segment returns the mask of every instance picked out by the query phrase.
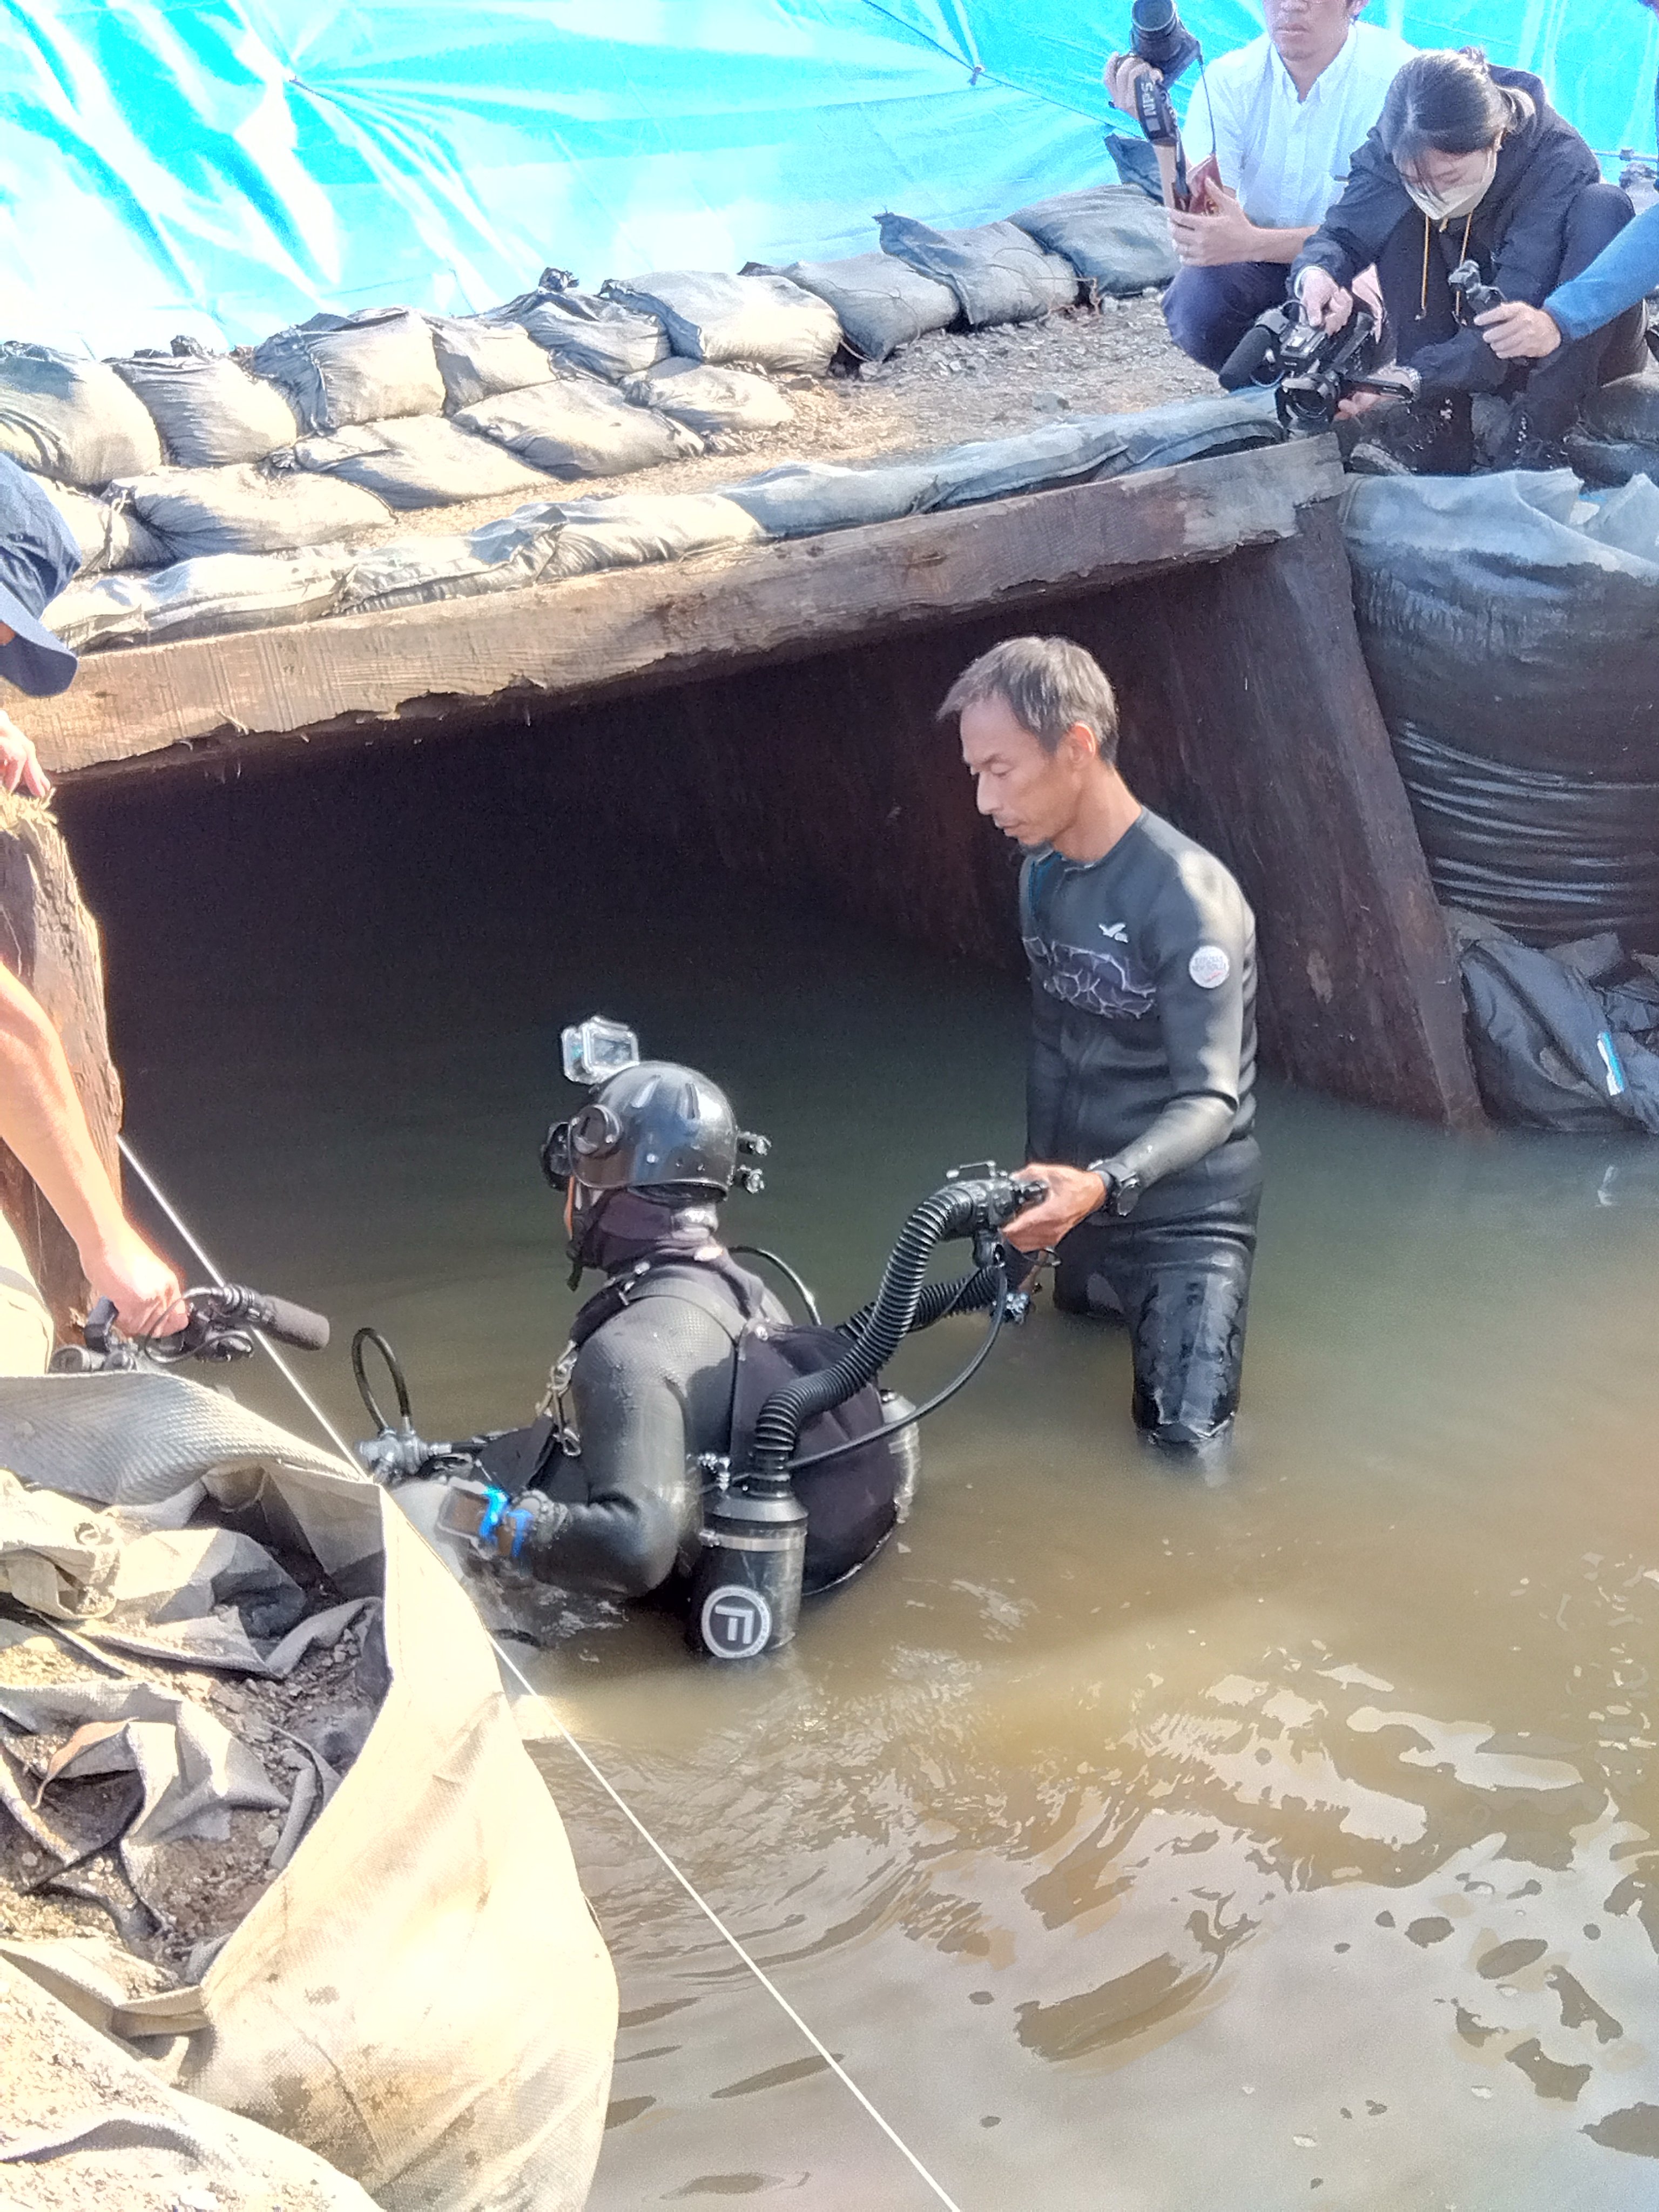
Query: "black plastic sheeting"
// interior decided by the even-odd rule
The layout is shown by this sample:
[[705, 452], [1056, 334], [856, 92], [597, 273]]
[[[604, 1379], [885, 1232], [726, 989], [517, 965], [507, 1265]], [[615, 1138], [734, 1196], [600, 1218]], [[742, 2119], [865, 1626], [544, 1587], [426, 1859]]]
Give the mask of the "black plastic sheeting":
[[1578, 480], [1565, 471], [1480, 477], [1354, 480], [1344, 509], [1362, 642], [1439, 896], [1542, 945], [1613, 929], [1640, 950], [1659, 951], [1659, 556], [1632, 550], [1636, 488], [1603, 518], [1581, 507]]
[[1566, 1133], [1602, 1135], [1615, 1132], [1659, 1133], [1659, 980], [1610, 933], [1544, 951], [1527, 946], [1480, 918], [1453, 911], [1448, 916], [1460, 951], [1472, 1055], [1486, 1103], [1499, 1120]]
[[1640, 945], [1650, 941], [1659, 908], [1659, 783], [1588, 778], [1485, 759], [1429, 736], [1407, 721], [1392, 729], [1394, 746], [1440, 901], [1489, 917], [1528, 943], [1552, 945], [1564, 937], [1612, 930]]

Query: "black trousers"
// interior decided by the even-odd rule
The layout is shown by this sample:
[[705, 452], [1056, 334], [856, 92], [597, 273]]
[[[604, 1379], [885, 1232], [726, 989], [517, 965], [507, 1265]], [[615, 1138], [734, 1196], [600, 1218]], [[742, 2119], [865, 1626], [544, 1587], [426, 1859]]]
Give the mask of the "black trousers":
[[1237, 1411], [1260, 1195], [1259, 1187], [1238, 1200], [1218, 1200], [1170, 1219], [1087, 1222], [1063, 1239], [1058, 1249], [1054, 1297], [1059, 1310], [1122, 1321], [1131, 1333], [1134, 1376], [1133, 1419], [1142, 1433], [1163, 1449], [1186, 1455], [1202, 1452], [1222, 1438]]
[[[1503, 396], [1519, 403], [1531, 438], [1558, 443], [1573, 425], [1588, 396], [1602, 384], [1639, 372], [1646, 364], [1646, 305], [1640, 304], [1581, 340], [1567, 342], [1541, 362], [1515, 364], [1500, 388]], [[1398, 225], [1377, 258], [1377, 271], [1400, 360], [1408, 364], [1418, 349], [1450, 337], [1458, 328], [1443, 254], [1437, 248], [1430, 253], [1426, 313], [1423, 312], [1424, 219], [1414, 212]], [[1374, 438], [1425, 472], [1468, 474], [1474, 459], [1468, 394], [1459, 393], [1356, 421], [1354, 439]], [[1631, 220], [1631, 201], [1620, 187], [1604, 183], [1588, 186], [1577, 195], [1567, 216], [1559, 283], [1581, 274]]]

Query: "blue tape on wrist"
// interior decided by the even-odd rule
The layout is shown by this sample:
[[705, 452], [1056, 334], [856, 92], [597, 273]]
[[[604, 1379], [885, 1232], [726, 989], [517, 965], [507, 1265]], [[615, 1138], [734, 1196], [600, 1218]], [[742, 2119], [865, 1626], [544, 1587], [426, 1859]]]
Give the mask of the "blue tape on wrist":
[[528, 1509], [518, 1509], [510, 1516], [514, 1532], [509, 1557], [516, 1562], [533, 1528], [535, 1516]]
[[477, 1532], [477, 1540], [482, 1547], [490, 1543], [501, 1522], [507, 1509], [509, 1502], [506, 1492], [491, 1486], [487, 1490], [487, 1505]]

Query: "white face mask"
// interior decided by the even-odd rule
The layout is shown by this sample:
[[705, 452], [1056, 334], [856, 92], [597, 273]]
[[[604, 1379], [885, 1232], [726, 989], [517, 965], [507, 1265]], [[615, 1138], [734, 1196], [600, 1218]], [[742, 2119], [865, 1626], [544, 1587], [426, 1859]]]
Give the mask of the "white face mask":
[[1432, 222], [1443, 222], [1472, 215], [1489, 191], [1496, 174], [1499, 146], [1495, 144], [1489, 151], [1484, 171], [1475, 183], [1450, 193], [1441, 193], [1402, 177], [1407, 190], [1414, 204]]

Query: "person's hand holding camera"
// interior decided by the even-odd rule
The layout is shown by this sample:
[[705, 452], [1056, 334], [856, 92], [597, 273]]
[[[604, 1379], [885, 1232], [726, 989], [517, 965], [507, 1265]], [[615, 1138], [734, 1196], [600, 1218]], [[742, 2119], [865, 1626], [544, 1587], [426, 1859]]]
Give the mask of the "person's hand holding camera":
[[1168, 216], [1171, 235], [1178, 258], [1186, 266], [1214, 266], [1263, 259], [1265, 234], [1246, 215], [1237, 195], [1208, 177], [1202, 180], [1202, 200], [1188, 211], [1171, 210]]
[[1134, 88], [1136, 82], [1144, 76], [1161, 80], [1161, 73], [1132, 52], [1125, 54], [1113, 53], [1109, 57], [1103, 73], [1103, 81], [1116, 109], [1132, 117], [1138, 116]]
[[1491, 349], [1500, 359], [1507, 361], [1543, 359], [1555, 352], [1564, 342], [1563, 332], [1545, 309], [1520, 301], [1509, 301], [1476, 316], [1475, 320]]
[[1316, 266], [1304, 270], [1297, 283], [1297, 297], [1305, 319], [1331, 335], [1345, 328], [1353, 313], [1353, 295], [1338, 283], [1328, 272]]

